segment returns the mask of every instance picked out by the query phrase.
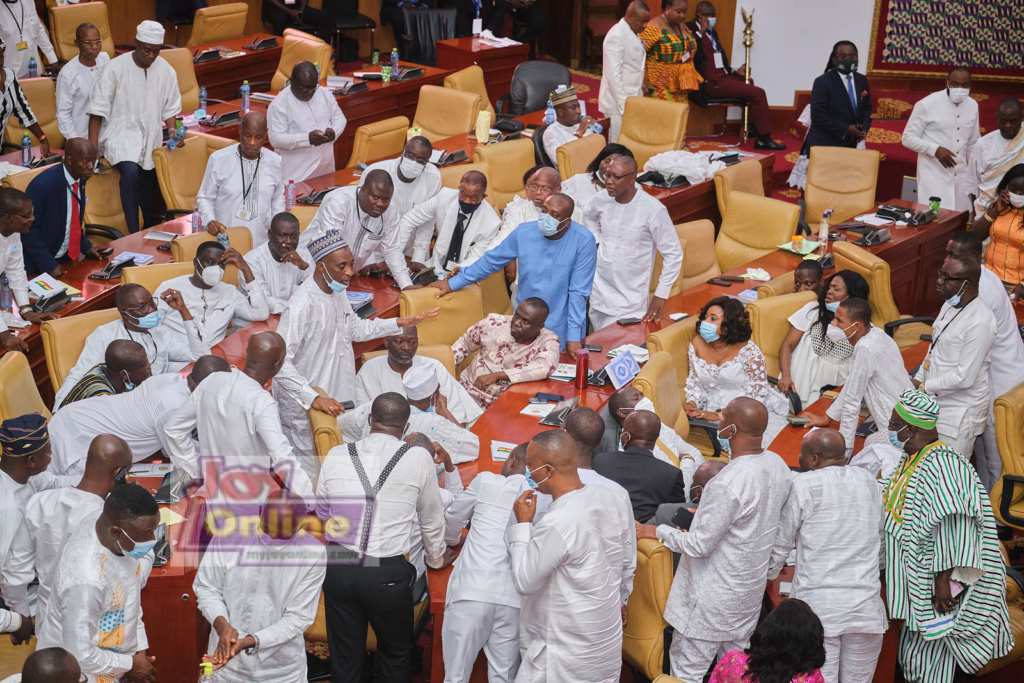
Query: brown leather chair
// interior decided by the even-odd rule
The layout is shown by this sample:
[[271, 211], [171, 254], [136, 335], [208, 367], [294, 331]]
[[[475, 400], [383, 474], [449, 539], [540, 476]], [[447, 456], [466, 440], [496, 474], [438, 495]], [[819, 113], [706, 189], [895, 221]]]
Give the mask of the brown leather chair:
[[[669, 293], [669, 296], [675, 296], [683, 291], [683, 284], [685, 277], [685, 256], [687, 248], [686, 233], [682, 228], [684, 224], [674, 226], [676, 230], [684, 256], [684, 261], [680, 268], [680, 271]], [[660, 252], [656, 252], [649, 289], [650, 296], [653, 297], [656, 291], [662, 274], [663, 264], [663, 258]]]
[[248, 4], [244, 2], [238, 2], [211, 6], [196, 10], [189, 39], [186, 46], [191, 48], [216, 42], [243, 37], [248, 14]]
[[347, 165], [349, 168], [357, 166], [361, 163], [367, 164], [380, 160], [399, 156], [403, 150], [410, 121], [402, 115], [360, 126], [356, 131], [353, 141], [353, 150]]
[[585, 173], [587, 168], [601, 152], [607, 143], [603, 135], [592, 134], [564, 144], [558, 147], [556, 151], [558, 168], [561, 179], [566, 180], [578, 174]]
[[720, 215], [725, 216], [729, 196], [734, 192], [740, 192], [757, 196], [764, 197], [763, 171], [759, 162], [755, 160], [748, 160], [729, 166], [715, 173], [714, 180], [717, 201]]
[[647, 159], [660, 153], [682, 149], [689, 109], [688, 102], [668, 102], [653, 98], [635, 96], [627, 98], [624, 110], [622, 125], [618, 142], [631, 150], [641, 172]]
[[[55, 96], [55, 82], [48, 77], [19, 79], [19, 83], [37, 121], [52, 149], [63, 148], [65, 141], [57, 122], [57, 108]], [[10, 116], [4, 136], [4, 145], [7, 149], [16, 148], [20, 151], [22, 134], [28, 134], [34, 147], [40, 142], [29, 129], [21, 127], [16, 116]]]
[[1024, 383], [995, 399], [994, 405], [994, 419], [998, 448], [1002, 463], [1001, 477], [993, 486], [990, 498], [995, 518], [1005, 525], [1024, 530]]
[[182, 215], [191, 213], [197, 202], [197, 195], [203, 181], [209, 158], [215, 151], [237, 144], [234, 140], [213, 135], [190, 132], [186, 136], [186, 144], [173, 150], [162, 147], [153, 150], [153, 158], [159, 185], [168, 213]]
[[482, 106], [482, 99], [480, 95], [437, 86], [425, 85], [420, 88], [418, 103], [412, 126], [421, 128], [421, 134], [433, 143], [449, 137], [464, 135], [473, 130]]
[[399, 317], [411, 316], [440, 307], [439, 315], [424, 320], [417, 326], [420, 345], [425, 346], [441, 344], [452, 345], [465, 333], [467, 329], [484, 318], [481, 288], [475, 283], [437, 300], [437, 290], [429, 287], [417, 290], [405, 290], [401, 292], [399, 304]]
[[811, 146], [804, 197], [805, 205], [805, 221], [810, 225], [815, 226], [820, 223], [823, 212], [830, 209], [834, 212], [829, 219], [831, 224], [839, 223], [874, 209], [879, 166], [881, 154], [876, 150], [863, 150], [840, 147]]
[[779, 245], [789, 241], [796, 232], [800, 211], [800, 206], [778, 200], [741, 193], [735, 193], [730, 196], [729, 202], [716, 243], [716, 257], [719, 267], [723, 273], [738, 267], [776, 250]]
[[0, 421], [32, 413], [39, 413], [48, 418], [52, 415], [40, 395], [32, 371], [26, 356], [19, 352], [6, 352], [0, 358], [0, 386], [4, 387], [0, 394]]
[[682, 271], [681, 291], [685, 291], [708, 280], [721, 274], [715, 254], [715, 229], [711, 221], [705, 219], [675, 225], [677, 233], [684, 248], [684, 257]]
[[779, 353], [782, 343], [790, 329], [786, 322], [791, 315], [808, 303], [815, 301], [817, 297], [814, 292], [801, 292], [780, 295], [751, 302], [746, 306], [753, 332], [751, 338], [764, 356], [767, 374], [777, 378], [780, 374]]
[[473, 153], [473, 162], [486, 164], [488, 168], [488, 193], [495, 208], [500, 212], [517, 196], [525, 198], [525, 187], [523, 180], [525, 173], [534, 167], [534, 158], [533, 143], [526, 139], [506, 141], [486, 146], [480, 145], [476, 146]]
[[456, 189], [459, 187], [461, 180], [465, 173], [474, 170], [483, 173], [487, 180], [487, 194], [486, 201], [492, 205], [497, 211], [497, 200], [494, 193], [491, 192], [492, 183], [490, 165], [482, 162], [476, 162], [469, 164], [460, 164], [452, 166], [441, 167], [439, 170], [442, 181], [442, 187]]
[[759, 284], [756, 289], [759, 299], [761, 299], [793, 293], [795, 285], [795, 271], [791, 271], [769, 281]]
[[81, 3], [48, 8], [50, 34], [55, 52], [60, 60], [65, 62], [69, 61], [78, 55], [78, 49], [74, 44], [78, 26], [83, 23], [91, 23], [96, 26], [100, 33], [102, 41], [102, 51], [107, 53], [112, 59], [115, 55], [115, 47], [110, 28], [107, 5], [103, 2], [79, 2]]
[[482, 111], [488, 111], [491, 115], [492, 124], [495, 120], [495, 111], [486, 88], [485, 77], [482, 69], [474, 63], [474, 65], [447, 75], [444, 80], [444, 87], [464, 92], [481, 95], [482, 101]]
[[625, 661], [647, 678], [654, 678], [662, 671], [665, 654], [664, 630], [668, 625], [663, 616], [673, 580], [672, 552], [656, 539], [637, 539], [637, 561], [632, 592], [628, 600], [629, 619], [623, 633], [622, 655]]
[[[43, 322], [40, 329], [46, 361], [52, 387], [57, 391], [62, 385], [65, 379], [78, 361], [88, 336], [99, 326], [116, 320], [120, 317], [116, 309], [106, 309], [98, 311], [74, 315]], [[10, 392], [4, 383], [4, 395]], [[5, 356], [16, 355], [9, 352]]]
[[271, 80], [269, 90], [274, 91], [280, 91], [291, 77], [292, 68], [299, 62], [308, 61], [318, 65], [320, 72], [321, 78], [335, 75], [332, 64], [332, 47], [315, 36], [293, 29], [285, 29], [283, 36], [282, 51], [277, 70]]

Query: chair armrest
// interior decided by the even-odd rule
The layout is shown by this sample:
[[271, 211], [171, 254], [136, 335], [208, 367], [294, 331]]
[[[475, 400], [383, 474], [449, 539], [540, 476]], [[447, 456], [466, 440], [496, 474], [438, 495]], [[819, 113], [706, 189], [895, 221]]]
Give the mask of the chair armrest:
[[125, 236], [123, 233], [112, 227], [100, 224], [85, 223], [85, 235], [92, 235], [107, 238], [112, 241]]
[[705, 429], [708, 435], [713, 448], [713, 457], [721, 457], [721, 445], [717, 438], [718, 432], [718, 423], [700, 418], [694, 418], [690, 417], [688, 421], [691, 428], [697, 427]]
[[1024, 595], [1024, 574], [1018, 570], [1010, 566], [1006, 566], [1005, 570], [1007, 578], [1013, 581], [1017, 584], [1019, 591]]
[[21, 151], [21, 146], [11, 143], [5, 141], [1, 143], [0, 149], [7, 150], [16, 151]]
[[1002, 493], [999, 503], [999, 508], [1001, 516], [1005, 522], [1011, 525], [1019, 527], [1024, 527], [1024, 518], [1017, 517], [1011, 514], [1009, 508], [1013, 498], [1016, 484], [1024, 486], [1024, 477], [1009, 475], [1002, 475], [1003, 484]]
[[164, 219], [162, 219], [166, 221], [171, 220], [178, 216], [188, 215], [193, 213], [192, 209], [185, 210], [175, 209], [167, 209], [165, 212]]
[[506, 107], [506, 105], [510, 100], [511, 94], [512, 93], [508, 92], [499, 97], [495, 106], [495, 110], [496, 114], [499, 118], [504, 115], [504, 111]]
[[908, 318], [895, 320], [884, 324], [884, 329], [888, 336], [893, 337], [895, 329], [903, 325], [913, 323], [923, 323], [930, 324], [934, 322], [935, 318], [933, 317], [912, 317]]
[[[790, 403], [790, 412], [794, 415], [799, 415], [802, 411], [802, 403], [800, 398], [791, 388], [786, 394], [787, 397]], [[773, 386], [778, 386], [778, 379], [771, 376], [767, 376], [768, 382]]]

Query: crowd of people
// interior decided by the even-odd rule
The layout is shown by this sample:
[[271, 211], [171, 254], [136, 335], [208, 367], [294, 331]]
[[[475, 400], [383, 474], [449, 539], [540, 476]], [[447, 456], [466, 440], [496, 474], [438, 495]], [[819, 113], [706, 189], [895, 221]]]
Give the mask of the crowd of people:
[[[347, 120], [313, 64], [301, 61], [267, 112], [242, 116], [238, 142], [210, 155], [196, 203], [210, 237], [197, 248], [191, 272], [156, 286], [121, 284], [114, 299], [118, 318], [94, 329], [56, 395], [51, 418], [38, 413], [9, 417], [0, 424], [0, 627], [18, 645], [37, 639], [22, 681], [156, 681], [158, 668], [181, 668], [149, 654], [150, 638], [175, 625], [146, 623], [140, 599], [153, 567], [167, 560], [159, 506], [147, 488], [125, 481], [133, 465], [161, 452], [174, 467], [173, 480], [209, 506], [254, 521], [203, 546], [193, 589], [211, 632], [207, 655], [214, 681], [306, 681], [304, 632], [316, 619], [322, 593], [332, 681], [364, 681], [368, 628], [375, 634], [378, 681], [409, 681], [416, 633], [415, 608], [428, 593], [427, 571], [451, 566], [441, 638], [446, 682], [467, 682], [482, 650], [491, 681], [619, 681], [639, 540], [654, 538], [679, 556], [663, 617], [674, 631], [666, 655], [673, 676], [685, 682], [864, 683], [871, 681], [889, 623], [900, 622], [899, 658], [907, 683], [952, 683], [955, 671], [976, 672], [1014, 647], [1003, 594], [1005, 572], [989, 495], [1001, 472], [992, 401], [1024, 381], [1024, 347], [1012, 306], [1020, 295], [1024, 178], [1020, 102], [1002, 101], [995, 132], [944, 144], [952, 125], [978, 125], [967, 68], [952, 69], [945, 89], [922, 101], [911, 116], [906, 144], [920, 147], [920, 192], [941, 195], [943, 206], [976, 212], [971, 228], [951, 237], [935, 286], [942, 303], [924, 362], [909, 374], [896, 341], [873, 323], [870, 284], [852, 269], [826, 274], [817, 261], [803, 261], [794, 273], [794, 292], [814, 293], [789, 319], [774, 387], [742, 301], [725, 295], [706, 302], [697, 317], [682, 402], [686, 416], [710, 425], [721, 456], [707, 456], [663, 422], [652, 399], [627, 383], [599, 411], [576, 406], [556, 428], [519, 443], [496, 472], [483, 471], [464, 483], [458, 465], [477, 460], [486, 447], [472, 427], [515, 384], [541, 381], [582, 352], [586, 336], [626, 318], [660, 322], [685, 254], [666, 207], [638, 184], [634, 153], [616, 142], [625, 97], [651, 82], [658, 97], [674, 101], [699, 87], [714, 96], [749, 96], [760, 148], [775, 149], [764, 94], [729, 67], [714, 31], [715, 7], [701, 1], [693, 24], [682, 24], [687, 0], [663, 0], [659, 19], [637, 0], [610, 36], [600, 103], [613, 119], [610, 142], [584, 172], [564, 181], [552, 166], [534, 166], [523, 176], [524, 192], [499, 213], [488, 200], [487, 176], [468, 170], [457, 188], [442, 188], [430, 139], [412, 135], [397, 158], [369, 165], [357, 184], [329, 192], [306, 229], [283, 207], [283, 184], [335, 172], [334, 142]], [[0, 188], [0, 262], [26, 322], [47, 320], [28, 306], [27, 272], [61, 276], [69, 263], [102, 256], [82, 231], [85, 186], [102, 156], [121, 173], [120, 195], [133, 233], [154, 191], [153, 154], [182, 109], [173, 70], [159, 57], [164, 28], [148, 20], [139, 25], [135, 51], [102, 60], [95, 26], [78, 27], [79, 60], [64, 67], [57, 99], [68, 139], [62, 163], [37, 175], [26, 191]], [[439, 301], [501, 272], [511, 294], [511, 313], [491, 313], [472, 325], [450, 346], [451, 365], [419, 353], [419, 326], [442, 309], [392, 319], [357, 316], [346, 294], [355, 274], [385, 269], [402, 290], [420, 289], [412, 275], [431, 269], [438, 277], [429, 290]], [[832, 108], [848, 117], [871, 102], [851, 44], [842, 42], [829, 61], [837, 102], [817, 102], [808, 144], [835, 144]], [[770, 447], [794, 409], [841, 387], [827, 412], [800, 414], [807, 427], [796, 473]], [[550, 149], [592, 132], [571, 83], [550, 93], [558, 117], [543, 140]], [[249, 335], [241, 369], [213, 353], [229, 333], [278, 315], [277, 329]], [[12, 69], [4, 68], [4, 115], [35, 122]], [[763, 615], [764, 585], [795, 564], [790, 597]], [[323, 454], [309, 415], [335, 420], [343, 442]], [[353, 343], [379, 339], [387, 352], [357, 366]], [[245, 254], [222, 242], [231, 226], [250, 230], [253, 248]], [[0, 344], [8, 354], [29, 350], [0, 318]], [[520, 29], [533, 31], [532, 2], [511, 1]], [[840, 138], [855, 145], [864, 128], [852, 121]], [[237, 287], [223, 280], [228, 265], [238, 270]]]

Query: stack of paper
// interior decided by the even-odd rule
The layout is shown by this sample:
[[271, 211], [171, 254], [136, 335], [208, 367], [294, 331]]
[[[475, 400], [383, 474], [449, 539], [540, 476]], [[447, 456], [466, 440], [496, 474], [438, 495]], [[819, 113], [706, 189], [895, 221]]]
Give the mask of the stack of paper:
[[511, 452], [516, 446], [516, 444], [495, 440], [491, 442], [491, 452], [492, 460], [496, 462], [505, 461]]
[[614, 358], [627, 351], [631, 353], [638, 364], [646, 363], [649, 359], [649, 352], [647, 349], [631, 344], [624, 344], [609, 351], [606, 355], [610, 358]]
[[62, 282], [58, 281], [48, 274], [45, 273], [29, 281], [28, 285], [30, 296], [34, 298], [47, 297], [53, 294], [63, 288], [69, 296], [74, 296], [81, 295], [82, 291]]
[[565, 382], [570, 382], [575, 379], [576, 373], [576, 367], [574, 364], [566, 363], [559, 363], [556, 369], [549, 377], [549, 379]]
[[0, 317], [9, 329], [21, 329], [27, 327], [32, 324], [16, 316], [12, 313], [5, 310], [0, 310]]
[[253, 101], [265, 103], [269, 104], [271, 102], [275, 99], [275, 95], [268, 93], [251, 93], [250, 98]]
[[553, 411], [557, 404], [551, 403], [528, 403], [524, 409], [520, 411], [521, 414], [543, 418]]
[[350, 290], [346, 290], [346, 295], [350, 304], [353, 308], [357, 308], [360, 306], [373, 299], [373, 294], [368, 292], [359, 292]]
[[758, 299], [758, 295], [756, 289], [750, 289], [740, 292], [737, 296], [741, 301], [749, 302], [755, 301]]
[[135, 265], [145, 265], [150, 263], [154, 259], [153, 255], [130, 252], [123, 252], [111, 259], [111, 263], [119, 263], [127, 260], [133, 257]]

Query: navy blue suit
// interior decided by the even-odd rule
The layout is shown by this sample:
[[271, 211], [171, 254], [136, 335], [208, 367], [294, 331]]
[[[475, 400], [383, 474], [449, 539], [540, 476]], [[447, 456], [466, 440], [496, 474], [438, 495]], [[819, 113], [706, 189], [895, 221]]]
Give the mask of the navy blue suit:
[[[51, 273], [58, 265], [55, 255], [63, 243], [66, 233], [69, 187], [63, 164], [57, 164], [39, 174], [30, 182], [26, 191], [33, 204], [34, 220], [28, 234], [22, 237], [26, 273]], [[85, 235], [81, 225], [72, 227], [72, 239], [79, 235], [81, 252], [85, 253], [92, 245]], [[79, 181], [79, 219], [84, 225], [85, 207], [85, 181]]]
[[855, 111], [851, 102], [845, 78], [833, 69], [814, 80], [811, 97], [811, 110], [812, 124], [805, 141], [805, 147], [822, 146], [856, 147], [857, 141], [848, 135], [848, 127], [859, 123], [865, 132], [870, 129], [872, 108], [868, 79], [860, 73], [854, 73], [854, 92], [858, 99], [858, 107]]

